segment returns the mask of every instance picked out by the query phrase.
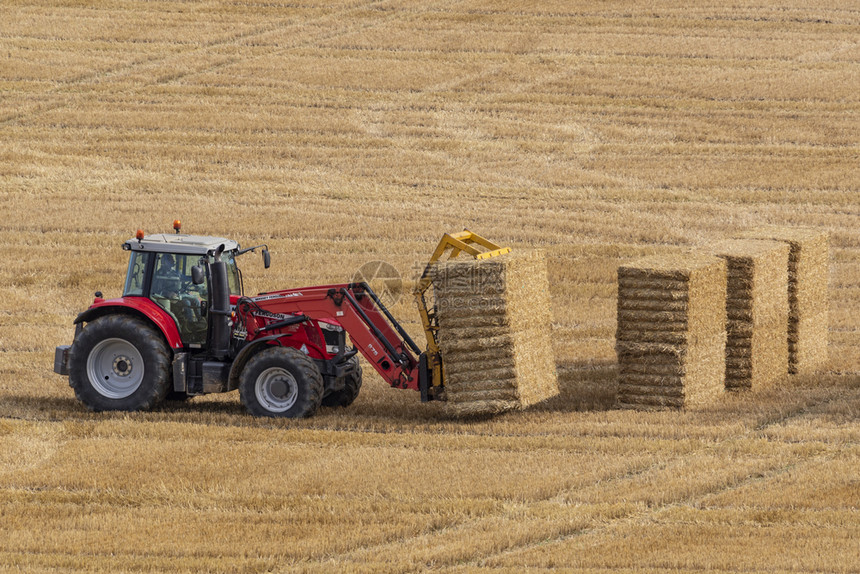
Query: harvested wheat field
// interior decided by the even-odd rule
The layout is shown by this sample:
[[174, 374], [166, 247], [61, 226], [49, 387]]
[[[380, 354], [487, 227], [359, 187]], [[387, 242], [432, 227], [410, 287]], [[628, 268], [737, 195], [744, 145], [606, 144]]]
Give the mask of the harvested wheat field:
[[788, 330], [789, 324], [789, 289], [788, 274], [789, 246], [781, 242], [750, 240], [727, 240], [714, 246], [716, 254], [726, 260], [727, 274], [726, 315], [727, 319], [726, 368], [725, 388], [736, 390], [767, 384], [783, 378], [788, 374], [789, 358]]
[[716, 257], [691, 253], [648, 257], [619, 267], [618, 276], [616, 349], [619, 366], [617, 406], [624, 408], [648, 408], [697, 406], [713, 402], [725, 390], [727, 323], [726, 319], [727, 263]]
[[[0, 394], [0, 572], [669, 572], [858, 572], [856, 542], [860, 536], [860, 240], [856, 226], [860, 215], [860, 13], [855, 2], [638, 3], [502, 2], [42, 2], [5, 2], [0, 23]], [[366, 364], [362, 393], [350, 408], [324, 408], [307, 421], [265, 420], [248, 416], [235, 393], [195, 398], [145, 413], [89, 413], [52, 368], [54, 346], [71, 342], [74, 318], [98, 292], [119, 297], [129, 257], [119, 246], [138, 229], [167, 233], [178, 217], [187, 233], [234, 237], [247, 247], [266, 242], [274, 260], [268, 271], [252, 253], [240, 259], [246, 292], [348, 281], [365, 262], [386, 261], [408, 282], [419, 276], [442, 233], [470, 229], [517, 252], [544, 251], [551, 302], [551, 340], [560, 394], [528, 408], [464, 421], [409, 391], [387, 388]], [[760, 226], [803, 228], [828, 233], [826, 304], [808, 311], [818, 335], [795, 342], [826, 341], [827, 358], [808, 370], [683, 410], [640, 411], [614, 408], [620, 373], [615, 349], [619, 268], [651, 256], [677, 256]], [[416, 340], [423, 340], [415, 306], [405, 288], [391, 310]], [[799, 267], [806, 252], [802, 238], [791, 240]]]

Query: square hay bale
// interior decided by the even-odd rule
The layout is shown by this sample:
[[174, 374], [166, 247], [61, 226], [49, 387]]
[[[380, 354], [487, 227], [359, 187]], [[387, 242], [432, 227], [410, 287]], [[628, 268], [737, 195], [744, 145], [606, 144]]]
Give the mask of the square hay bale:
[[726, 328], [725, 314], [726, 296], [726, 263], [723, 259], [694, 254], [650, 257], [618, 268], [618, 321], [616, 335], [616, 348], [619, 364], [618, 406], [629, 408], [654, 408], [694, 406], [710, 402], [724, 391]]
[[745, 231], [739, 235], [744, 238], [772, 240], [786, 243], [789, 247], [788, 275], [789, 323], [788, 330], [789, 374], [810, 373], [827, 361], [828, 327], [828, 306], [829, 242], [827, 233], [813, 229], [785, 227], [761, 227]]
[[788, 270], [789, 248], [784, 242], [736, 239], [719, 242], [711, 247], [716, 255], [727, 261], [727, 291], [726, 308], [727, 320], [726, 367], [726, 388], [734, 390], [747, 389], [770, 383], [788, 374], [788, 317], [789, 313], [788, 290]]
[[445, 374], [445, 385], [449, 410], [459, 415], [491, 413], [526, 407], [558, 394], [558, 385], [551, 339], [551, 313], [546, 259], [541, 251], [511, 253], [482, 260], [454, 260], [438, 264], [431, 270], [439, 329], [438, 337]]

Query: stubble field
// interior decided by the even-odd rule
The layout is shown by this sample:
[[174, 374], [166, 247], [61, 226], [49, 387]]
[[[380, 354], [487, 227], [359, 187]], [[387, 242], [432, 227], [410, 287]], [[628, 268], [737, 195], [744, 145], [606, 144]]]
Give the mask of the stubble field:
[[[0, 571], [196, 572], [577, 571], [857, 572], [860, 529], [860, 217], [860, 9], [852, 2], [653, 3], [622, 2], [116, 2], [5, 2], [0, 19], [0, 363]], [[201, 398], [150, 413], [89, 414], [52, 368], [54, 346], [71, 342], [73, 319], [97, 290], [118, 297], [127, 260], [119, 245], [138, 229], [166, 233], [177, 217], [189, 233], [230, 236], [247, 245], [267, 242], [274, 257], [271, 270], [249, 255], [243, 265], [248, 292], [347, 280], [365, 261], [384, 260], [412, 278], [444, 232], [469, 228], [515, 249], [540, 248], [548, 252], [560, 396], [525, 412], [462, 422], [367, 373], [361, 397], [348, 409], [323, 409], [309, 421], [279, 421], [250, 418], [234, 394]], [[617, 369], [614, 347], [617, 266], [640, 256], [694, 249], [762, 223], [813, 227], [831, 232], [829, 361], [817, 374], [783, 379], [768, 388], [727, 395], [710, 406], [679, 412], [640, 412], [612, 409]], [[392, 309], [414, 335], [421, 327], [406, 295]]]

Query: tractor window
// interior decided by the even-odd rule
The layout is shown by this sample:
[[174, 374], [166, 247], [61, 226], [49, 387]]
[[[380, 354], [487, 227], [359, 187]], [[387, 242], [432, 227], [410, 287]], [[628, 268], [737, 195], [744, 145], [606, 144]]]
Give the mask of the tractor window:
[[234, 254], [231, 252], [222, 254], [222, 259], [226, 264], [228, 281], [230, 294], [235, 295], [242, 295], [242, 283], [240, 273], [235, 261]]
[[[241, 274], [236, 263], [234, 252], [226, 252], [221, 255], [221, 261], [226, 264], [226, 271], [227, 275], [229, 292], [230, 294], [239, 296], [243, 295], [243, 288]], [[211, 263], [214, 262], [214, 258], [210, 255], [207, 262]]]
[[150, 253], [135, 251], [131, 254], [123, 296], [142, 296], [144, 293], [144, 283], [147, 264], [150, 258]]
[[206, 320], [202, 313], [201, 303], [207, 299], [206, 284], [196, 285], [192, 282], [191, 268], [200, 258], [178, 254], [161, 253], [157, 255], [150, 293], [150, 298], [171, 315], [178, 327], [183, 340], [187, 344], [200, 344], [205, 341], [207, 325]]

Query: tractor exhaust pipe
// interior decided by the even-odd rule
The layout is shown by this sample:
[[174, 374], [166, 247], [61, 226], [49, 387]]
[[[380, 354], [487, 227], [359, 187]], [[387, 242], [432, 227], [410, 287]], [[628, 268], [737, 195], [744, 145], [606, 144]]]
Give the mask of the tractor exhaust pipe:
[[230, 308], [229, 289], [226, 263], [220, 260], [225, 247], [222, 243], [213, 253], [214, 262], [210, 263], [211, 285], [211, 297], [209, 313], [211, 314], [210, 325], [210, 334], [209, 349], [216, 358], [222, 360], [226, 358], [229, 352], [230, 332], [229, 317], [231, 312]]

